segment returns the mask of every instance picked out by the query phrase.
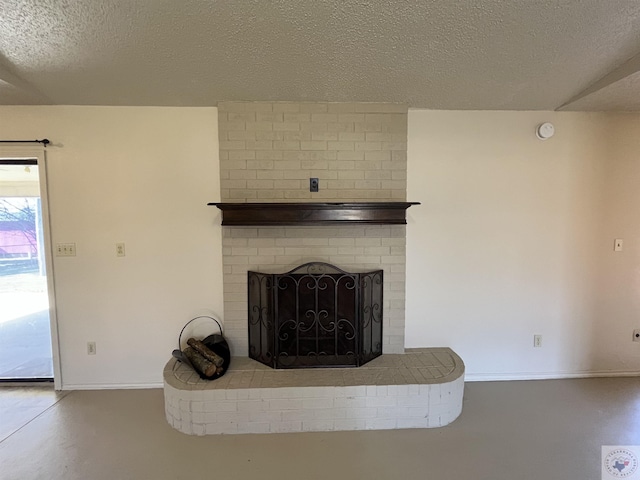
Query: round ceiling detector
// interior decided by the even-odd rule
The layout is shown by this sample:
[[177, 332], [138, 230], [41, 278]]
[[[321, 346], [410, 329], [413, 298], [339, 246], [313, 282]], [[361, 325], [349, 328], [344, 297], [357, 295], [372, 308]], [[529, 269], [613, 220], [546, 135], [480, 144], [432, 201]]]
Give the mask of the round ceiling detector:
[[555, 134], [555, 129], [553, 124], [549, 122], [545, 122], [537, 126], [536, 131], [536, 135], [539, 139], [544, 140], [551, 138]]

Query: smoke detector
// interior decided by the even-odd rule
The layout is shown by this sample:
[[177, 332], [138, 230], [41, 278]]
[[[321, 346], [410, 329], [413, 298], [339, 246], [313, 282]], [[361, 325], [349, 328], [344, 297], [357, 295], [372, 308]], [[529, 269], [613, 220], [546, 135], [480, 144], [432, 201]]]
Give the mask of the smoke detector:
[[550, 138], [554, 135], [555, 131], [554, 125], [548, 121], [537, 126], [536, 131], [536, 136], [541, 140], [545, 140]]

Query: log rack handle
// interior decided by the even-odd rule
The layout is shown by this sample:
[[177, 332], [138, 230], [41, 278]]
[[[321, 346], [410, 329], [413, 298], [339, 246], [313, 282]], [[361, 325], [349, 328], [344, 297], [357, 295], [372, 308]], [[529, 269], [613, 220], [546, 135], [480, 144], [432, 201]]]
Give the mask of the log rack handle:
[[222, 325], [218, 320], [213, 317], [205, 315], [201, 315], [191, 319], [185, 324], [180, 332], [178, 342], [178, 350], [181, 350], [181, 340], [183, 333], [187, 326], [196, 320], [203, 318], [206, 318], [211, 320], [215, 322], [218, 326], [220, 331], [220, 335], [223, 335], [223, 329]]

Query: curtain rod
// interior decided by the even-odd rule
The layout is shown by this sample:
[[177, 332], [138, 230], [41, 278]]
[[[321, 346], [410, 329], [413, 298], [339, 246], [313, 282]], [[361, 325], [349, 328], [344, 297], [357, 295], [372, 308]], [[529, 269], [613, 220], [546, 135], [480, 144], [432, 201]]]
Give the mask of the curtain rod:
[[45, 147], [52, 142], [48, 139], [45, 138], [41, 140], [0, 140], [0, 143], [40, 143], [44, 145]]

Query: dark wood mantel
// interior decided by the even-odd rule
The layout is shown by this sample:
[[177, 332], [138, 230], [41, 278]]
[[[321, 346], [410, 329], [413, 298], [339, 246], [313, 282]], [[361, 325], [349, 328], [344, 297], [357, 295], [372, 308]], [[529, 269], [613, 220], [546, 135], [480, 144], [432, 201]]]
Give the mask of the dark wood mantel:
[[419, 205], [419, 202], [373, 202], [351, 203], [313, 203], [299, 202], [297, 203], [209, 203], [208, 205], [218, 207], [222, 212], [222, 225], [227, 226], [305, 226], [369, 224], [374, 225], [391, 225], [406, 224], [406, 209], [413, 205]]

